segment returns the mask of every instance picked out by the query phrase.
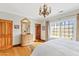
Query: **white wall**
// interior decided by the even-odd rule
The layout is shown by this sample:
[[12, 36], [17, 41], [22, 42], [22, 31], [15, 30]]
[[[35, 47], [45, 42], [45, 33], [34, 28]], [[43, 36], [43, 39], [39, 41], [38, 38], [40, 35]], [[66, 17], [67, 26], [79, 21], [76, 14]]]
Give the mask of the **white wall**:
[[45, 21], [42, 21], [41, 24], [41, 36], [42, 40], [46, 40], [46, 30], [43, 30], [43, 26], [45, 26], [46, 29]]
[[33, 42], [35, 39], [35, 20], [31, 19], [33, 20], [29, 20], [31, 21], [30, 30], [30, 31], [33, 36]]
[[[21, 42], [21, 38], [20, 40], [21, 34], [21, 22], [20, 22], [23, 18], [24, 17], [20, 16], [17, 15], [4, 12], [0, 12], [0, 18], [2, 19], [6, 19], [14, 21], [13, 22], [13, 45], [20, 44]], [[31, 31], [30, 29], [31, 34], [33, 34], [33, 41], [35, 38], [34, 33], [35, 35], [34, 31], [35, 33], [34, 27], [35, 29], [34, 25], [34, 21], [33, 20], [29, 20], [31, 21], [31, 27], [30, 25], [31, 29]], [[20, 26], [19, 29], [14, 29], [14, 25], [19, 25]]]

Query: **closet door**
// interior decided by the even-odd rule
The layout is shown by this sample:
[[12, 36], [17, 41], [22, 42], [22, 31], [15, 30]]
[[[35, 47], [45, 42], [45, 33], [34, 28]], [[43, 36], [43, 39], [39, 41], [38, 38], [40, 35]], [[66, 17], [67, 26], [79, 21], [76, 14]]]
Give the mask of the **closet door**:
[[1, 19], [0, 21], [0, 50], [6, 49], [5, 48], [5, 42], [6, 38], [5, 40], [6, 36], [5, 38], [6, 29], [6, 26], [5, 21], [4, 23]]
[[2, 50], [10, 48], [12, 45], [12, 22], [10, 21], [4, 20], [0, 20], [0, 50]]
[[1, 40], [2, 44], [1, 42], [1, 46], [0, 50], [2, 50], [6, 48], [5, 42], [6, 38], [6, 22], [3, 22], [2, 20], [2, 29], [1, 27], [2, 31], [2, 33], [1, 37], [2, 35]]
[[13, 35], [12, 30], [12, 22], [11, 21], [7, 21], [6, 24], [6, 39], [5, 37], [6, 41], [5, 39], [6, 43], [6, 48], [8, 48], [12, 47], [12, 33]]

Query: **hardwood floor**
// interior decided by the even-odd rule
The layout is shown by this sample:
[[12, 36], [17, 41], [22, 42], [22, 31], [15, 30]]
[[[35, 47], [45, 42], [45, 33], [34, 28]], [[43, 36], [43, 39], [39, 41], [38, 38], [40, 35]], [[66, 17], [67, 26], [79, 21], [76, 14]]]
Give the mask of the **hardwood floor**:
[[36, 47], [42, 44], [42, 42], [34, 42], [33, 44], [25, 47], [17, 46], [18, 47], [13, 47], [9, 49], [4, 50], [0, 50], [0, 56], [30, 56], [35, 47]]
[[5, 50], [0, 51], [0, 56], [29, 56], [32, 52], [30, 47], [28, 46], [26, 47], [15, 47]]
[[40, 39], [36, 39], [35, 42], [45, 42], [45, 40]]

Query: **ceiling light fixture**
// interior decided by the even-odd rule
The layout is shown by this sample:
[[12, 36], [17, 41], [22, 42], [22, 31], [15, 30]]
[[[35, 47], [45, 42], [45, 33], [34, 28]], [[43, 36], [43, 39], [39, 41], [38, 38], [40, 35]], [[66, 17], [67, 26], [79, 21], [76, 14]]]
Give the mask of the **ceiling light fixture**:
[[43, 15], [44, 17], [44, 18], [50, 14], [51, 12], [51, 7], [48, 7], [47, 4], [44, 4], [43, 6], [39, 8], [39, 15]]

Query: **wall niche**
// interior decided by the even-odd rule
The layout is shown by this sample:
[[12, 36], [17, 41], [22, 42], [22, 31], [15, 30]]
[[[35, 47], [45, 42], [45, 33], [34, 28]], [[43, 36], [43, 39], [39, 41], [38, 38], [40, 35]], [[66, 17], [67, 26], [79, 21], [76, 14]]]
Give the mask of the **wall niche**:
[[21, 20], [21, 34], [26, 34], [30, 33], [30, 21], [26, 18], [25, 18]]

